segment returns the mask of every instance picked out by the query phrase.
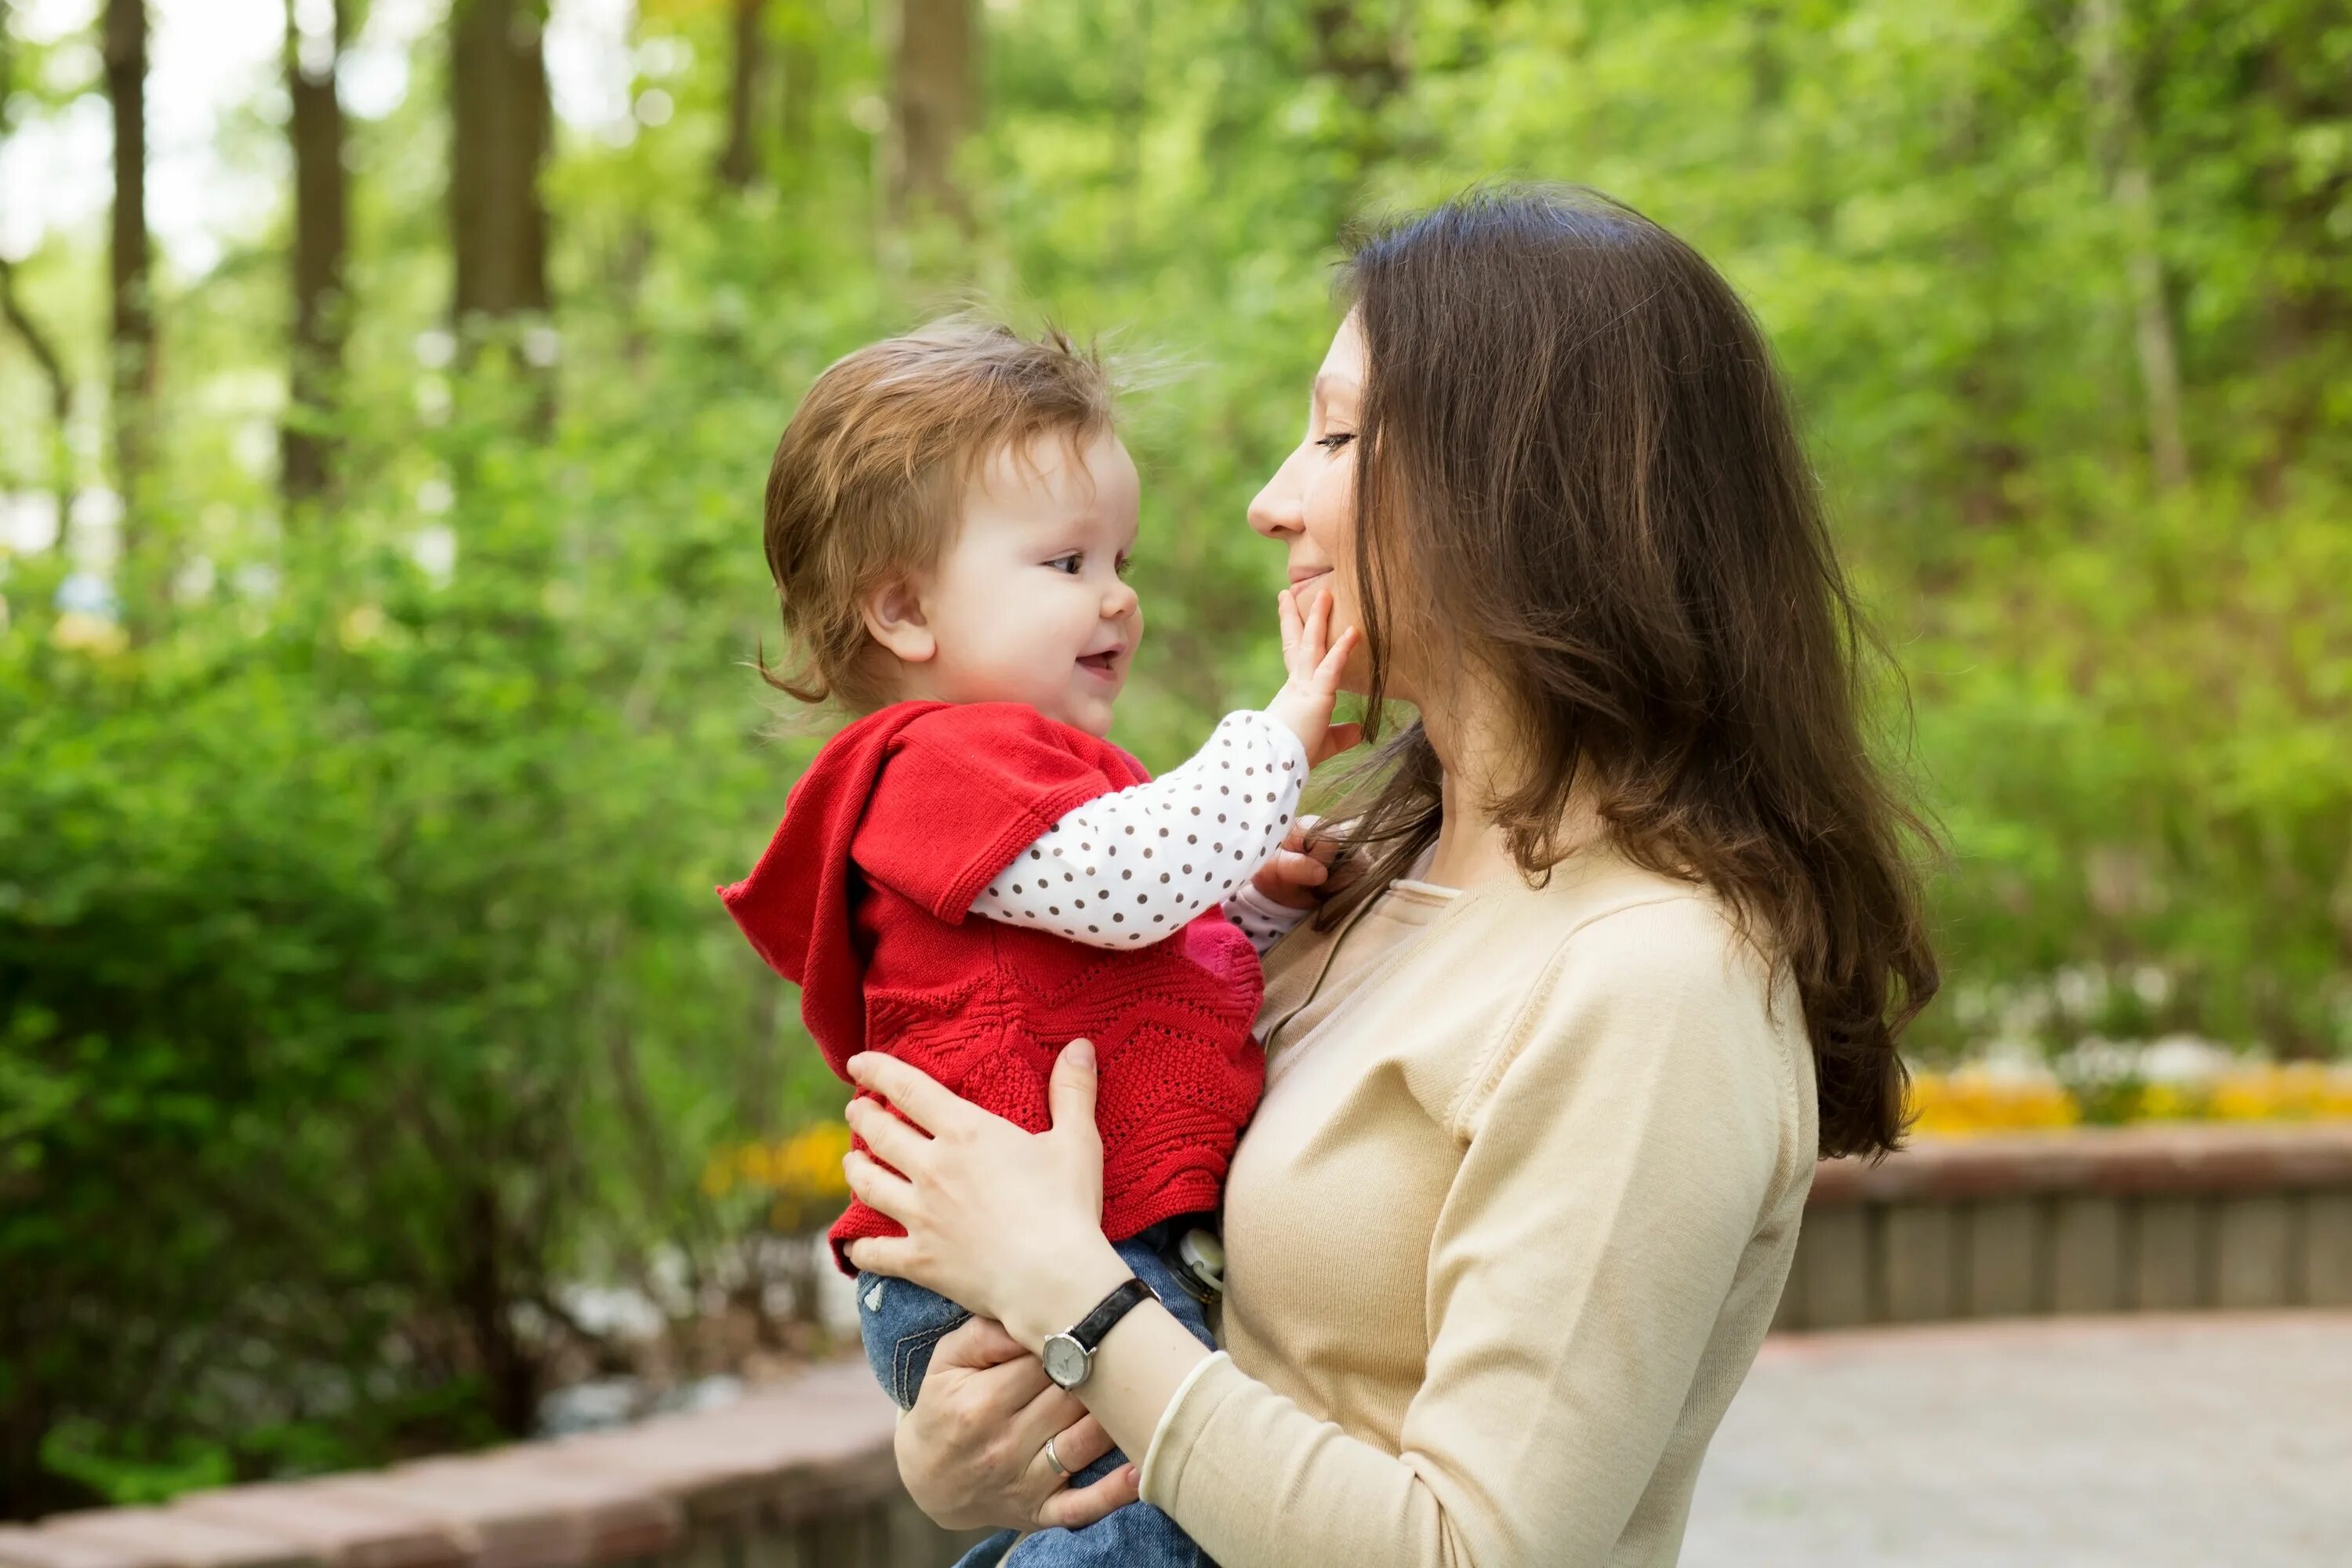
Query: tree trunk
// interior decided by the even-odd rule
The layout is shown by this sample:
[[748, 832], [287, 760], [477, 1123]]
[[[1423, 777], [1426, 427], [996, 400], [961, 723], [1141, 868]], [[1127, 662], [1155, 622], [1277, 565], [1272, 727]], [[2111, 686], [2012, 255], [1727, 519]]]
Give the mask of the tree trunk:
[[282, 484], [289, 506], [320, 495], [327, 489], [331, 460], [331, 439], [320, 428], [334, 413], [346, 325], [344, 275], [348, 226], [348, 185], [344, 163], [344, 129], [336, 84], [341, 52], [347, 37], [343, 0], [287, 0], [285, 63], [291, 109], [289, 124], [295, 193], [289, 414], [281, 433]]
[[2176, 489], [2190, 479], [2183, 428], [2181, 378], [2160, 250], [2153, 186], [2122, 37], [2122, 0], [2081, 0], [2080, 39], [2094, 121], [2094, 141], [2124, 232], [2126, 270], [2134, 313], [2135, 342], [2144, 392], [2152, 468], [2160, 489]]
[[794, 174], [808, 167], [814, 145], [814, 100], [817, 89], [818, 58], [814, 37], [815, 22], [796, 4], [787, 7], [785, 28], [781, 48], [782, 137]]
[[887, 215], [892, 226], [901, 226], [916, 212], [926, 207], [944, 214], [968, 231], [971, 224], [971, 212], [954, 179], [954, 160], [959, 145], [977, 120], [977, 99], [973, 79], [977, 25], [971, 0], [900, 0], [894, 48], [893, 99], [886, 154]]
[[1374, 172], [1396, 153], [1385, 116], [1387, 109], [1410, 86], [1410, 5], [1360, 6], [1356, 0], [1315, 0], [1307, 12], [1309, 37], [1308, 70], [1331, 81], [1354, 111], [1344, 121], [1352, 166], [1341, 192], [1339, 208], [1332, 215], [1335, 227], [1344, 227], [1361, 215]]
[[452, 243], [455, 261], [453, 311], [460, 327], [547, 310], [550, 301], [546, 272], [548, 219], [538, 181], [551, 145], [551, 116], [542, 47], [545, 0], [455, 0], [450, 22], [452, 140], [450, 164]]
[[[143, 90], [147, 69], [149, 27], [144, 0], [106, 0], [102, 26], [102, 58], [113, 129], [113, 190], [110, 229], [111, 417], [118, 484], [123, 509], [121, 528], [121, 560], [132, 574], [141, 516], [140, 492], [151, 455], [155, 369], [155, 332], [152, 314], [151, 247], [144, 201], [146, 156]], [[125, 595], [126, 614], [132, 595]]]
[[[0, 256], [0, 316], [23, 342], [48, 387], [52, 415], [50, 454], [53, 489], [58, 513], [57, 544], [62, 548], [68, 525], [73, 492], [73, 459], [68, 437], [72, 395], [71, 381], [49, 336], [32, 317], [17, 293], [12, 263]], [[4, 144], [13, 124], [14, 61], [7, 0], [0, 0], [0, 144]]]
[[48, 386], [51, 406], [51, 465], [53, 491], [58, 510], [58, 544], [64, 544], [73, 498], [73, 459], [68, 437], [71, 408], [71, 384], [53, 344], [26, 310], [16, 291], [12, 263], [0, 257], [0, 315], [25, 343]]
[[758, 167], [756, 132], [759, 104], [765, 70], [766, 37], [763, 0], [734, 0], [732, 74], [729, 103], [728, 139], [718, 164], [718, 177], [723, 185], [739, 191], [750, 186]]

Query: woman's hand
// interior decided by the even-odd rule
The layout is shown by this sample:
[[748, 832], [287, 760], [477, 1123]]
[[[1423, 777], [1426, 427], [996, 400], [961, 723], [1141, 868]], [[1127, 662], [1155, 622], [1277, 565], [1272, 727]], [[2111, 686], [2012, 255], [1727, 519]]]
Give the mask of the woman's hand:
[[901, 1476], [916, 1505], [942, 1528], [1008, 1527], [1022, 1530], [1084, 1527], [1139, 1497], [1138, 1469], [1130, 1463], [1083, 1489], [1071, 1489], [1044, 1454], [1049, 1439], [1063, 1465], [1076, 1472], [1110, 1450], [1112, 1441], [1075, 1396], [1052, 1385], [1039, 1363], [992, 1320], [975, 1318], [940, 1340], [913, 1407], [898, 1425], [894, 1447]]
[[845, 1065], [850, 1079], [898, 1111], [861, 1096], [847, 1108], [846, 1120], [872, 1153], [853, 1151], [843, 1162], [849, 1186], [857, 1198], [906, 1228], [906, 1237], [868, 1238], [849, 1244], [848, 1258], [858, 1268], [913, 1280], [982, 1316], [996, 1319], [1033, 1354], [1048, 1336], [1077, 1321], [1131, 1272], [1101, 1234], [1103, 1153], [1094, 1118], [1097, 1074], [1092, 1045], [1080, 1039], [1062, 1048], [1048, 1085], [1052, 1128], [1034, 1135], [960, 1098], [916, 1068], [876, 1052], [853, 1056]]

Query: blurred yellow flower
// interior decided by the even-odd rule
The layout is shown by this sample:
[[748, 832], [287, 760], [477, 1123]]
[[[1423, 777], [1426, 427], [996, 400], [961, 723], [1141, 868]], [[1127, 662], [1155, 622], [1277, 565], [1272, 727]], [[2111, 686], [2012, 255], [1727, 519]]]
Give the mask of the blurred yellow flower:
[[2071, 1126], [2082, 1119], [2074, 1099], [2053, 1080], [1994, 1075], [1980, 1068], [1965, 1068], [1948, 1074], [1918, 1073], [1912, 1079], [1910, 1102], [1916, 1131], [1947, 1136], [1982, 1132]]
[[742, 1189], [763, 1200], [767, 1224], [778, 1230], [799, 1233], [826, 1220], [848, 1197], [841, 1162], [851, 1147], [851, 1133], [845, 1123], [821, 1121], [773, 1143], [750, 1142], [720, 1148], [707, 1162], [699, 1183], [706, 1195], [717, 1200]]
[[[2104, 1119], [2128, 1123], [2205, 1120], [2241, 1121], [2352, 1120], [2352, 1067], [2299, 1063], [2283, 1066], [2252, 1063], [2207, 1079], [2122, 1086], [2099, 1100]], [[1914, 1074], [1909, 1102], [1916, 1131], [1938, 1137], [2070, 1127], [2085, 1120], [2083, 1100], [2053, 1079], [2017, 1073], [1997, 1074], [1979, 1068]]]
[[79, 611], [68, 611], [58, 616], [52, 628], [52, 640], [58, 647], [104, 654], [118, 653], [127, 646], [128, 638], [124, 629], [112, 620]]

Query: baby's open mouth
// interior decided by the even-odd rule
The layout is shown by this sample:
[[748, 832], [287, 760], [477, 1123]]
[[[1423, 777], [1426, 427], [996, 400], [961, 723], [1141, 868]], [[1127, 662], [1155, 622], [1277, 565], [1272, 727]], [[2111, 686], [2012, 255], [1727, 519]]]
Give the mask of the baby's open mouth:
[[1106, 677], [1115, 674], [1119, 655], [1118, 649], [1083, 656], [1077, 660], [1082, 666]]

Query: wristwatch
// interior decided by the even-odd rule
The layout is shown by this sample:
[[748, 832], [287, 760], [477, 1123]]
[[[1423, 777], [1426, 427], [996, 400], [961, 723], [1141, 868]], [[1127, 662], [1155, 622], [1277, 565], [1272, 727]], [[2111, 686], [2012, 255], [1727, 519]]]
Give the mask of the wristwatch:
[[1114, 1289], [1088, 1314], [1070, 1329], [1047, 1337], [1041, 1349], [1041, 1362], [1050, 1380], [1065, 1390], [1076, 1389], [1090, 1376], [1094, 1353], [1108, 1332], [1133, 1307], [1154, 1297], [1149, 1287], [1139, 1279], [1131, 1277]]

